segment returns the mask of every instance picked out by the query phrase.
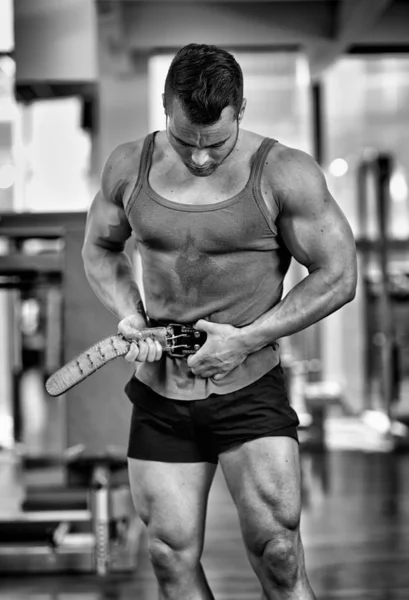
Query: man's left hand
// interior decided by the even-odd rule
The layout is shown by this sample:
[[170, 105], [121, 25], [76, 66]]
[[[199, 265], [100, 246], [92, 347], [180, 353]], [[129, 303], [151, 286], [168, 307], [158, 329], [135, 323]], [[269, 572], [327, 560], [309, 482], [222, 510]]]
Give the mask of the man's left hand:
[[243, 348], [240, 331], [239, 329], [227, 324], [218, 324], [201, 319], [194, 326], [196, 329], [207, 332], [207, 339], [204, 345], [195, 354], [188, 357], [187, 364], [195, 375], [199, 377], [206, 378], [212, 377], [216, 380], [220, 380], [237, 367], [244, 362], [248, 354]]

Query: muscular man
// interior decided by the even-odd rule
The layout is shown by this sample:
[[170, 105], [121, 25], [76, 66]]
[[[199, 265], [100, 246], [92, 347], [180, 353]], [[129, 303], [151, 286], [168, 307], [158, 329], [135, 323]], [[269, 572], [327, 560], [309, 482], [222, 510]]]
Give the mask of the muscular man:
[[[310, 155], [240, 127], [246, 105], [241, 68], [231, 54], [214, 46], [190, 44], [176, 53], [167, 75], [163, 97], [167, 130], [152, 133], [144, 139], [123, 144], [114, 150], [103, 169], [101, 189], [90, 207], [83, 253], [87, 276], [98, 297], [119, 319], [119, 331], [133, 341], [127, 360], [137, 362], [136, 374], [125, 388], [133, 406], [128, 456], [131, 487], [136, 510], [147, 527], [150, 554], [162, 600], [208, 600], [213, 598], [201, 566], [207, 499], [218, 460], [237, 509], [245, 547], [266, 599], [307, 600], [315, 598], [306, 577], [300, 531], [300, 473], [297, 431], [298, 420], [287, 399], [277, 340], [306, 328], [353, 299], [356, 285], [356, 260], [353, 236], [344, 216], [329, 192], [321, 170]], [[141, 340], [137, 330], [149, 323], [156, 324], [188, 323], [207, 333], [206, 343], [188, 359], [162, 355], [161, 345], [151, 339]], [[123, 246], [133, 232], [143, 264], [144, 306]], [[292, 256], [308, 269], [308, 275], [283, 298], [283, 280]]]

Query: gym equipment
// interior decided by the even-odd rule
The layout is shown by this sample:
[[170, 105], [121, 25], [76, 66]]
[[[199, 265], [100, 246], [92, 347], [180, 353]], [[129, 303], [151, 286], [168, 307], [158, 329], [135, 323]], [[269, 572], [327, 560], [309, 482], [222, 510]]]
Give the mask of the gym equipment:
[[[132, 373], [132, 366], [121, 360], [114, 365], [108, 365], [82, 385], [69, 390], [59, 403], [50, 404], [51, 400], [42, 387], [47, 378], [71, 358], [78, 355], [97, 340], [111, 335], [117, 329], [117, 320], [97, 299], [85, 276], [81, 254], [86, 220], [86, 213], [4, 213], [0, 220], [0, 237], [3, 249], [0, 255], [0, 288], [8, 290], [10, 334], [6, 343], [10, 345], [10, 389], [15, 442], [24, 443], [24, 404], [22, 400], [22, 385], [28, 360], [40, 379], [44, 397], [41, 402], [51, 412], [60, 412], [59, 423], [55, 424], [62, 434], [58, 436], [47, 430], [47, 437], [62, 445], [44, 448], [45, 453], [55, 454], [78, 444], [85, 444], [90, 453], [101, 453], [109, 445], [121, 445], [128, 434], [131, 406], [123, 390]], [[34, 335], [26, 334], [20, 327], [23, 305], [35, 304], [39, 307], [39, 331]], [[130, 238], [127, 253], [132, 257], [134, 240]]]
[[[139, 522], [134, 519], [127, 475], [125, 450], [115, 451], [127, 437], [131, 410], [130, 404], [122, 390], [131, 373], [132, 367], [122, 360], [112, 371], [109, 365], [96, 376], [55, 402], [47, 395], [43, 385], [48, 376], [59, 368], [68, 357], [75, 356], [100, 337], [107, 336], [117, 327], [117, 320], [97, 300], [85, 277], [81, 255], [86, 219], [85, 213], [12, 213], [0, 215], [0, 235], [2, 250], [0, 257], [0, 288], [7, 290], [13, 296], [8, 299], [10, 335], [4, 342], [10, 346], [11, 399], [14, 442], [16, 454], [25, 454], [20, 466], [26, 480], [35, 467], [41, 476], [52, 479], [52, 485], [27, 486], [24, 501], [14, 509], [0, 514], [0, 572], [20, 570], [32, 572], [82, 570], [103, 574], [112, 570], [134, 568], [140, 529]], [[40, 381], [40, 390], [25, 389], [31, 396], [25, 404], [31, 406], [35, 396], [44, 391], [44, 397], [35, 398], [47, 415], [43, 444], [34, 457], [24, 437], [24, 416], [22, 390], [27, 364], [35, 373], [36, 381]], [[21, 327], [23, 303], [38, 307], [39, 326], [35, 337]], [[57, 484], [52, 473], [57, 469], [61, 473]], [[132, 239], [128, 250], [132, 252]]]
[[25, 457], [21, 466], [25, 471], [35, 469], [64, 468], [67, 476], [66, 485], [28, 486], [19, 513], [0, 514], [0, 571], [48, 572], [53, 571], [91, 571], [101, 576], [113, 571], [133, 571], [136, 567], [139, 538], [139, 522], [135, 517], [128, 485], [119, 480], [115, 481], [115, 475], [126, 468], [127, 462], [123, 452], [111, 448], [102, 455], [88, 455], [83, 447], [69, 449], [62, 461], [60, 457]]
[[[46, 382], [47, 392], [52, 396], [58, 396], [67, 391], [112, 360], [125, 355], [129, 351], [131, 343], [122, 336], [118, 334], [102, 340], [79, 355], [56, 372]], [[141, 340], [149, 337], [159, 342], [165, 352], [174, 357], [182, 357], [195, 353], [205, 342], [207, 334], [190, 326], [179, 324], [170, 324], [166, 326], [140, 329]]]
[[403, 344], [402, 336], [398, 336], [397, 314], [396, 305], [409, 300], [409, 285], [405, 284], [409, 267], [407, 260], [401, 253], [407, 252], [408, 240], [393, 240], [390, 233], [391, 205], [389, 189], [394, 166], [392, 156], [383, 154], [375, 154], [362, 162], [358, 168], [359, 214], [361, 235], [357, 242], [357, 246], [360, 256], [364, 290], [364, 317], [365, 329], [364, 333], [365, 353], [365, 408], [383, 411], [391, 419], [394, 405], [399, 401], [401, 380], [403, 374], [401, 369]]
[[404, 408], [406, 394], [402, 394], [402, 387], [409, 374], [408, 316], [409, 312], [409, 268], [408, 255], [409, 239], [394, 237], [391, 225], [393, 218], [393, 209], [391, 193], [391, 181], [395, 167], [393, 158], [390, 154], [372, 153], [361, 162], [358, 169], [359, 216], [360, 236], [357, 240], [357, 244], [361, 265], [364, 298], [363, 309], [365, 359], [364, 368], [364, 391], [365, 409], [363, 417], [368, 419], [372, 424], [385, 428], [385, 436], [390, 437], [391, 447], [404, 447], [408, 444], [406, 428], [401, 423], [402, 411], [407, 414], [409, 407]]

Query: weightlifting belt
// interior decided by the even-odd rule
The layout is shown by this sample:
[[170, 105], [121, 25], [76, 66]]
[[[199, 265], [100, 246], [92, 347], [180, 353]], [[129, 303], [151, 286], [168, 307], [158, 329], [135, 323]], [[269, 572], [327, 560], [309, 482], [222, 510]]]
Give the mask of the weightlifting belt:
[[[75, 358], [63, 366], [48, 378], [45, 385], [48, 394], [52, 396], [59, 396], [82, 381], [109, 362], [128, 353], [131, 341], [124, 338], [120, 333], [104, 339], [82, 352]], [[140, 329], [141, 339], [150, 338], [159, 342], [164, 350], [171, 356], [180, 358], [194, 353], [205, 343], [207, 334], [190, 326], [181, 324], [169, 324], [165, 326]]]

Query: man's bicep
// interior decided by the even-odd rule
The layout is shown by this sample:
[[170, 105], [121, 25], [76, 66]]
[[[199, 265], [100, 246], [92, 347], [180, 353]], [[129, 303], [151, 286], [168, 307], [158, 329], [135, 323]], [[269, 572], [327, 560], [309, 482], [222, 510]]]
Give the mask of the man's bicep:
[[95, 246], [100, 247], [115, 252], [119, 252], [123, 250], [126, 242], [130, 236], [132, 231], [124, 210], [121, 206], [111, 201], [106, 199], [100, 190], [96, 195], [92, 203], [88, 213], [86, 227], [84, 248]]
[[321, 182], [320, 186], [315, 186], [311, 189], [305, 188], [305, 197], [294, 197], [288, 201], [279, 222], [280, 233], [288, 249], [295, 259], [311, 271], [321, 268], [327, 268], [340, 271], [350, 266], [352, 269], [355, 259], [355, 244], [351, 229], [343, 213], [327, 189], [326, 184]]

